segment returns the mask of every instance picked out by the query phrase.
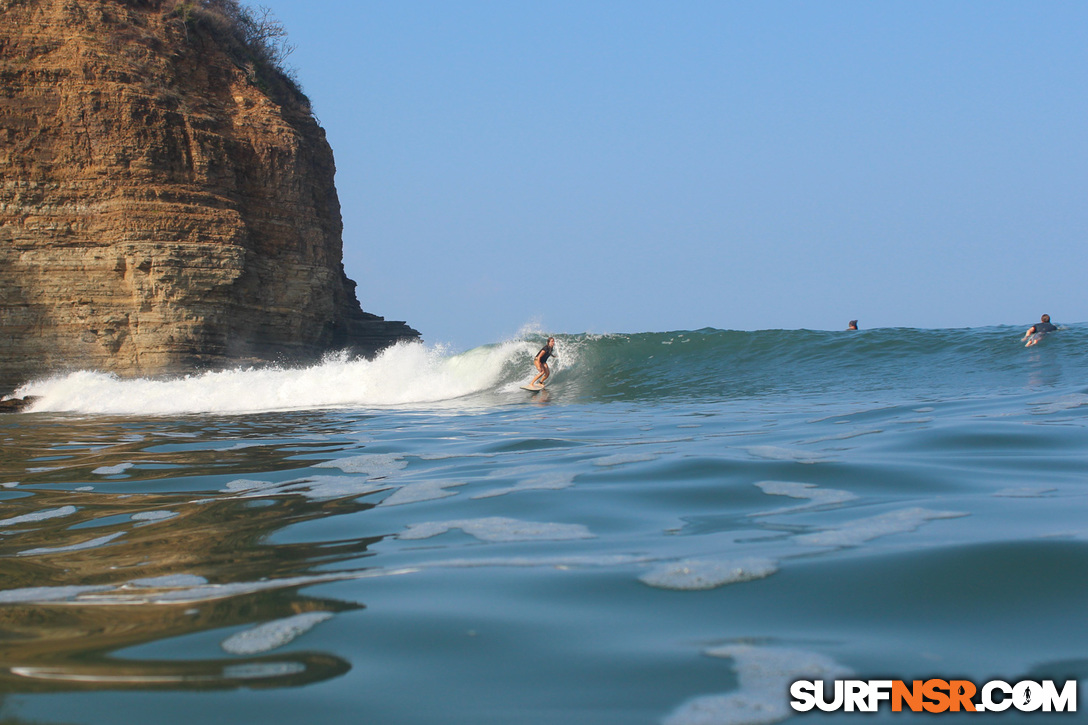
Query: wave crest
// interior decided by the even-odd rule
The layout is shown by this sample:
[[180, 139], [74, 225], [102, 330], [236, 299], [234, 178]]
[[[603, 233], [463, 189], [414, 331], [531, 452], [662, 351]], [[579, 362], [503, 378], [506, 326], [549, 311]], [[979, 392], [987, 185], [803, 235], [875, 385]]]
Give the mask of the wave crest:
[[[1076, 325], [1051, 335], [1044, 345], [1023, 349], [1017, 328], [987, 328], [950, 330], [885, 329], [857, 332], [777, 331], [746, 332], [711, 329], [659, 333], [558, 335], [550, 388], [556, 401], [604, 401], [673, 398], [715, 400], [842, 391], [847, 395], [894, 388], [961, 397], [1002, 388], [1033, 386], [1088, 371], [1084, 326]], [[336, 407], [409, 406], [444, 407], [493, 406], [526, 400], [519, 388], [533, 376], [532, 357], [547, 336], [533, 334], [455, 354], [423, 343], [399, 343], [370, 360], [336, 354], [309, 368], [249, 367], [164, 379], [122, 379], [110, 374], [83, 371], [23, 385], [16, 396], [40, 396], [32, 411], [127, 415], [226, 414]]]

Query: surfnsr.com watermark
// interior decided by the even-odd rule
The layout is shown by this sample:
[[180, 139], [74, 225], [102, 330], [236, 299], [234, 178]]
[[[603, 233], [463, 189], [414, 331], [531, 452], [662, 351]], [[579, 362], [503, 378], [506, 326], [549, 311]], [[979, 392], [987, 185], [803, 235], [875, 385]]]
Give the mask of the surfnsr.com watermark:
[[833, 686], [826, 687], [822, 680], [797, 680], [790, 686], [791, 706], [797, 712], [807, 712], [816, 709], [827, 712], [877, 712], [883, 703], [888, 703], [892, 712], [904, 711], [937, 713], [952, 712], [1001, 712], [1012, 708], [1021, 712], [1077, 712], [1077, 680], [1067, 680], [1060, 687], [1052, 680], [1008, 682], [995, 679], [980, 686], [966, 680], [946, 680], [940, 679], [914, 680], [909, 683], [901, 680], [833, 680]]

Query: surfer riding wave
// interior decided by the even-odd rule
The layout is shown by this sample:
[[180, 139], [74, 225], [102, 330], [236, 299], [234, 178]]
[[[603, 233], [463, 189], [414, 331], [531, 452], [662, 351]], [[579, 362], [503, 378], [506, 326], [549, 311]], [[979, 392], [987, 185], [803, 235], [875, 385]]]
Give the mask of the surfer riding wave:
[[538, 373], [529, 384], [534, 387], [539, 384], [542, 388], [546, 381], [550, 376], [550, 369], [546, 361], [554, 354], [555, 338], [550, 336], [547, 342], [536, 355], [532, 361]]

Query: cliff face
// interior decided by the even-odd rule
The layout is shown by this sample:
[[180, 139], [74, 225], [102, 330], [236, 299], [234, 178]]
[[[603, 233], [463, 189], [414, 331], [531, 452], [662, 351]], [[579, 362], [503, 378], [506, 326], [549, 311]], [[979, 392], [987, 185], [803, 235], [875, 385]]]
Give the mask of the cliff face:
[[161, 0], [0, 0], [0, 385], [72, 368], [108, 370], [127, 375], [174, 373], [244, 361], [309, 359], [328, 349], [351, 347], [368, 354], [397, 340], [419, 337], [410, 327], [362, 312], [342, 265], [341, 219], [331, 151], [304, 98], [281, 74], [246, 57], [209, 15], [193, 14], [203, 4]]

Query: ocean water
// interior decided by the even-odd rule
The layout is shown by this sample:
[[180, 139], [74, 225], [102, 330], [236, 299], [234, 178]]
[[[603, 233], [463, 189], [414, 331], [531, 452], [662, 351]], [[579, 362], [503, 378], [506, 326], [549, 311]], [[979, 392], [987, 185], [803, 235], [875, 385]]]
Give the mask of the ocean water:
[[[558, 336], [554, 374], [544, 394], [523, 392], [540, 339], [512, 340], [454, 355], [419, 344], [397, 346], [370, 362], [334, 356], [308, 369], [245, 369], [170, 380], [120, 380], [90, 371], [29, 383], [17, 394], [42, 396], [29, 412], [0, 417], [0, 720], [15, 723], [308, 723], [752, 724], [787, 720], [920, 722], [908, 713], [797, 715], [789, 709], [788, 684], [798, 679], [1086, 679], [1088, 657], [1088, 326], [1072, 325], [1025, 349], [1020, 329], [691, 332]], [[983, 722], [1083, 721], [1084, 715], [943, 715]]]

